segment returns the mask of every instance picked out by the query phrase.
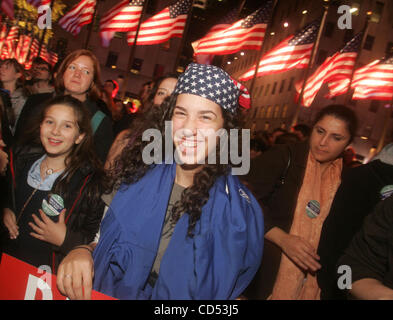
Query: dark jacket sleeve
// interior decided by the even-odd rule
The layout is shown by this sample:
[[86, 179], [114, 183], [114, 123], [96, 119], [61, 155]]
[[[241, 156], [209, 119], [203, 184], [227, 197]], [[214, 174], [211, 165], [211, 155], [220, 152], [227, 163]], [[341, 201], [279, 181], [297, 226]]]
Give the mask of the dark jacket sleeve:
[[1, 120], [1, 137], [8, 148], [12, 147], [14, 138], [10, 129], [10, 125], [7, 113], [7, 109], [11, 109], [12, 107], [10, 98], [8, 94], [2, 91], [0, 91], [0, 96], [2, 100], [3, 108], [1, 116], [0, 114]]
[[360, 230], [365, 218], [374, 208], [381, 198], [379, 192], [381, 187], [379, 181], [372, 175], [374, 162], [366, 165], [351, 169], [343, 176], [342, 182], [335, 196], [328, 216], [326, 219], [322, 228], [320, 241], [318, 249], [318, 254], [320, 257], [320, 262], [323, 267], [317, 274], [318, 283], [321, 289], [321, 299], [332, 299], [343, 298], [342, 291], [338, 289], [336, 284], [337, 270], [336, 266], [338, 260], [350, 243], [355, 234]]
[[279, 180], [286, 168], [289, 156], [287, 148], [283, 146], [274, 146], [269, 150], [251, 161], [249, 174], [245, 178], [246, 185], [250, 188], [256, 198], [263, 209], [265, 221], [265, 232], [268, 232], [272, 228], [276, 226], [280, 226], [280, 217], [277, 217], [276, 213], [272, 211], [272, 207], [269, 205], [272, 201], [273, 194], [278, 187]]
[[[57, 250], [64, 256], [76, 246], [89, 243], [93, 241], [96, 234], [98, 232], [105, 205], [104, 204], [100, 197], [100, 193], [93, 193], [96, 195], [94, 196], [87, 197], [88, 191], [86, 187], [84, 190], [84, 196], [81, 197], [76, 205], [78, 208], [71, 214], [75, 214], [74, 218], [67, 227], [67, 230], [64, 242]], [[99, 185], [98, 176], [93, 176], [89, 183], [88, 188], [97, 190]]]
[[111, 121], [106, 115], [102, 120], [94, 135], [94, 144], [96, 152], [98, 156], [103, 163], [105, 163], [106, 158], [110, 148], [114, 140], [113, 130]]
[[349, 247], [346, 249], [344, 254], [338, 262], [338, 266], [343, 265], [347, 265], [351, 268], [352, 274], [352, 283], [363, 278], [371, 278], [376, 279], [382, 282], [386, 279], [392, 279], [392, 275], [393, 271], [391, 261], [393, 226], [393, 196], [392, 196], [378, 204], [372, 214], [366, 217], [365, 222], [361, 229], [353, 239]]

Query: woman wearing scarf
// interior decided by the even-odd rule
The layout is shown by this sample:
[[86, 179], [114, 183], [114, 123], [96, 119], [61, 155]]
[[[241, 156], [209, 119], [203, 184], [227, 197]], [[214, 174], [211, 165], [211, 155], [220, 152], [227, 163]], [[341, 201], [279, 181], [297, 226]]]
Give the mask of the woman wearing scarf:
[[310, 139], [306, 141], [285, 146], [275, 146], [251, 163], [251, 168], [247, 181], [260, 203], [264, 212], [265, 220], [265, 242], [263, 261], [257, 275], [244, 294], [249, 298], [254, 299], [315, 300], [320, 298], [320, 290], [317, 283], [315, 274], [321, 267], [316, 251], [318, 246], [322, 225], [329, 212], [332, 201], [341, 181], [342, 161], [341, 155], [352, 140], [356, 132], [357, 124], [356, 116], [352, 110], [342, 105], [330, 105], [321, 110], [317, 115]]
[[[175, 163], [167, 160], [161, 164], [146, 164], [143, 158], [144, 149], [148, 142], [139, 139], [131, 146], [124, 148], [116, 167], [111, 171], [112, 188], [117, 191], [112, 199], [106, 199], [108, 209], [101, 225], [99, 239], [91, 258], [90, 251], [94, 245], [73, 250], [59, 269], [57, 282], [59, 290], [71, 298], [89, 298], [94, 264], [94, 289], [120, 299], [236, 299], [253, 278], [261, 260], [263, 244], [263, 219], [261, 209], [253, 196], [230, 171], [231, 166], [219, 160], [229, 155], [228, 149], [217, 157], [215, 164], [206, 164], [207, 156], [221, 147], [217, 133], [220, 129], [230, 130], [237, 127], [238, 104], [247, 101], [239, 96], [243, 87], [233, 81], [227, 73], [215, 66], [191, 64], [180, 77], [173, 94], [157, 111], [157, 116], [147, 128], [159, 129], [165, 138], [164, 120], [172, 120], [173, 143], [176, 148]], [[213, 143], [206, 143], [214, 135]]]

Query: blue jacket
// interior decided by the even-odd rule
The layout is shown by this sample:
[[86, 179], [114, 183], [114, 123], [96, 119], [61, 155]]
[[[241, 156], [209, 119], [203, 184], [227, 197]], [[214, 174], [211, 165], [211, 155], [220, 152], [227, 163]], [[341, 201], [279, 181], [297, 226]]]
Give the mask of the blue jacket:
[[94, 289], [120, 299], [235, 299], [242, 293], [254, 276], [259, 266], [262, 257], [264, 228], [262, 212], [258, 203], [249, 191], [239, 182], [238, 178], [230, 175], [220, 177], [209, 191], [210, 195], [208, 202], [203, 206], [201, 218], [196, 225], [193, 238], [187, 237], [188, 214], [184, 214], [177, 223], [170, 242], [161, 262], [158, 278], [153, 289], [147, 282], [158, 248], [165, 215], [175, 176], [176, 164], [172, 165], [158, 165], [147, 173], [141, 180], [134, 184], [121, 187], [115, 196], [101, 225], [101, 232], [99, 241], [94, 252], [95, 277], [94, 282]]

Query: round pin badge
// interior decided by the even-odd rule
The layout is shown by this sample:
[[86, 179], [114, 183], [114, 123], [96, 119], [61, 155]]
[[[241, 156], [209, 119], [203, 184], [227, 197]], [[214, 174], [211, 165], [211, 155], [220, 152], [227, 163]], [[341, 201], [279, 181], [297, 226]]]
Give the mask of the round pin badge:
[[311, 218], [315, 218], [319, 215], [320, 211], [320, 206], [319, 202], [315, 200], [312, 200], [308, 202], [306, 208], [306, 212], [307, 216]]
[[384, 200], [389, 197], [389, 196], [393, 194], [393, 185], [387, 185], [383, 187], [380, 192], [380, 196], [382, 200]]
[[55, 194], [51, 194], [47, 196], [47, 198], [42, 201], [42, 210], [49, 216], [58, 216], [64, 208], [64, 201], [59, 195]]

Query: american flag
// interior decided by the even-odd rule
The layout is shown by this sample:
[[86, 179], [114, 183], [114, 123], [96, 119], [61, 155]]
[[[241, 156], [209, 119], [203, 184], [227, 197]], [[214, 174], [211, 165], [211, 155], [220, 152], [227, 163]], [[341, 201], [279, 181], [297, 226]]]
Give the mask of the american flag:
[[6, 13], [6, 14], [10, 19], [14, 19], [14, 4], [12, 0], [2, 0], [1, 3], [1, 10]]
[[359, 50], [360, 50], [361, 40], [363, 36], [363, 31], [354, 37], [341, 51], [341, 53], [338, 58], [338, 62], [341, 66], [337, 70], [329, 79], [328, 85], [329, 93], [324, 97], [330, 99], [334, 97], [345, 93], [348, 91], [348, 87], [350, 80], [351, 74], [355, 64]]
[[28, 53], [31, 40], [31, 37], [27, 35], [20, 35], [16, 50], [16, 55], [15, 57], [19, 63], [23, 65], [26, 61], [27, 55]]
[[16, 41], [19, 37], [19, 27], [17, 26], [12, 26], [6, 38], [6, 43], [8, 50], [8, 58], [13, 58], [15, 57], [16, 49]]
[[26, 0], [27, 3], [37, 8], [42, 5], [50, 5], [51, 1], [52, 0]]
[[2, 28], [0, 34], [0, 52], [2, 52], [2, 49], [5, 43], [6, 38], [7, 34], [7, 27], [5, 23], [2, 26]]
[[83, 0], [76, 5], [65, 15], [59, 20], [59, 23], [62, 28], [69, 32], [74, 36], [78, 35], [80, 33], [82, 26], [83, 26], [92, 22], [95, 8], [96, 4], [96, 0]]
[[42, 45], [41, 51], [40, 53], [40, 57], [46, 61], [53, 66], [57, 63], [58, 59], [58, 55], [56, 53], [49, 51], [45, 45]]
[[[176, 3], [164, 9], [141, 24], [138, 34], [137, 41], [137, 45], [150, 45], [162, 43], [167, 41], [173, 37], [181, 37], [187, 20], [187, 15], [192, 4], [192, 0], [181, 0]], [[136, 30], [127, 33], [127, 41], [129, 45], [133, 45], [136, 33]]]
[[[228, 28], [237, 20], [239, 8], [234, 8], [217, 24], [210, 28], [206, 35], [205, 34], [204, 38], [208, 38], [212, 36], [215, 32], [220, 32]], [[214, 55], [210, 54], [200, 54], [195, 57], [197, 63], [202, 64], [211, 64], [211, 63], [213, 59]], [[191, 44], [193, 48], [197, 47], [201, 39], [199, 40], [195, 41]]]
[[31, 68], [32, 62], [34, 58], [38, 55], [39, 45], [39, 41], [35, 38], [34, 37], [30, 45], [28, 59], [25, 63], [25, 67], [27, 70]]
[[382, 60], [376, 60], [365, 66], [355, 71], [354, 77], [351, 86], [355, 90], [352, 99], [356, 100], [359, 99], [388, 100], [393, 100], [393, 54], [389, 57]]
[[242, 49], [258, 50], [261, 48], [267, 25], [271, 17], [273, 6], [273, 0], [268, 0], [265, 5], [247, 17], [236, 22], [229, 27], [221, 31], [214, 33], [199, 40], [197, 44], [193, 47], [195, 56], [203, 54], [211, 54], [222, 55], [234, 53]]
[[143, 7], [144, 0], [132, 0], [131, 2], [128, 0], [123, 0], [109, 11], [101, 18], [100, 27], [100, 33], [103, 47], [108, 47], [111, 40], [116, 32], [131, 32], [137, 29], [138, 24], [140, 19]]
[[[306, 68], [310, 59], [311, 53], [320, 25], [320, 20], [316, 20], [308, 25], [296, 34], [291, 36], [284, 40], [263, 56], [259, 62], [259, 65], [257, 77], [264, 75], [283, 72], [295, 68]], [[253, 78], [255, 71], [256, 65], [255, 65], [239, 78], [240, 81], [246, 81]]]
[[20, 53], [20, 62], [21, 64], [25, 64], [26, 60], [28, 55], [29, 49], [32, 39], [30, 36], [26, 35], [24, 35], [22, 43], [22, 47]]
[[[321, 87], [323, 83], [327, 83], [331, 91], [335, 96], [339, 92], [344, 93], [341, 82], [346, 82], [347, 86], [348, 86], [357, 55], [360, 48], [363, 35], [363, 32], [359, 33], [342, 48], [342, 49], [326, 59], [307, 80], [304, 90], [302, 100], [302, 105], [306, 107], [310, 106]], [[295, 86], [298, 93], [300, 93], [303, 82], [301, 79]]]

